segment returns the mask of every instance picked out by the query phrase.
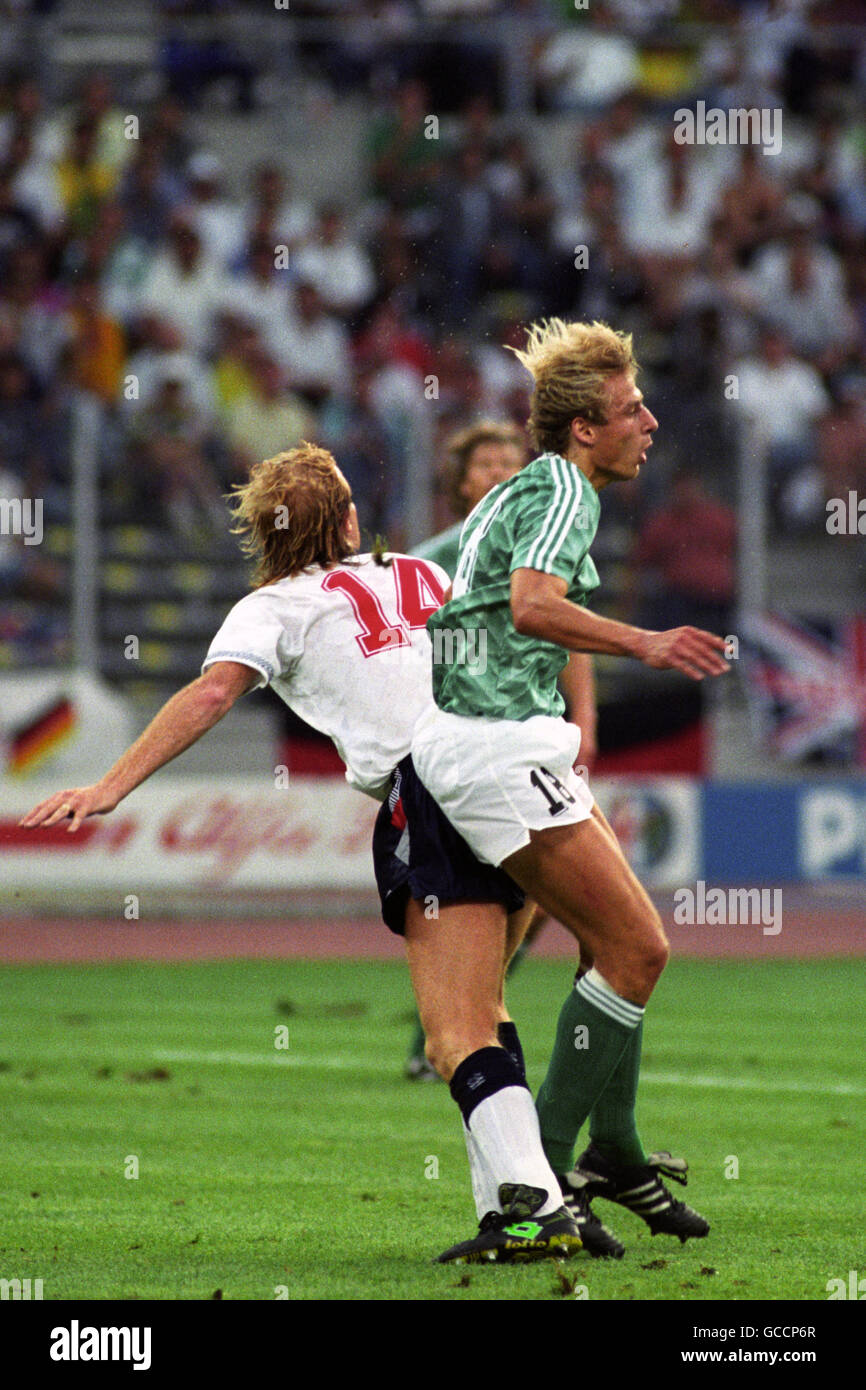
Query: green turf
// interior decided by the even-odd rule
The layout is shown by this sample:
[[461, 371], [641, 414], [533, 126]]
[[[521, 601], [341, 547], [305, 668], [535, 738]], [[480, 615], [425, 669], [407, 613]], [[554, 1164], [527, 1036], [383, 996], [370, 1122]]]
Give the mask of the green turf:
[[[646, 1145], [687, 1155], [692, 1168], [687, 1197], [712, 1223], [710, 1238], [685, 1245], [649, 1234], [638, 1219], [614, 1206], [596, 1205], [629, 1248], [624, 1260], [469, 1269], [433, 1265], [432, 1256], [476, 1227], [459, 1121], [446, 1086], [407, 1083], [400, 1074], [410, 1030], [408, 985], [402, 964], [376, 962], [236, 962], [186, 965], [24, 966], [2, 970], [4, 1006], [0, 1030], [0, 1101], [6, 1137], [0, 1156], [0, 1277], [42, 1278], [45, 1299], [208, 1299], [219, 1289], [225, 1299], [365, 1299], [544, 1299], [567, 1296], [574, 1280], [590, 1299], [826, 1299], [827, 1279], [866, 1269], [862, 1214], [864, 1130], [863, 962], [678, 962], [669, 965], [648, 1014], [639, 1123]], [[510, 1004], [521, 1026], [532, 1085], [540, 1081], [558, 1007], [569, 984], [568, 964], [529, 959], [512, 982]], [[275, 1049], [275, 1028], [288, 1029], [288, 1050]]]

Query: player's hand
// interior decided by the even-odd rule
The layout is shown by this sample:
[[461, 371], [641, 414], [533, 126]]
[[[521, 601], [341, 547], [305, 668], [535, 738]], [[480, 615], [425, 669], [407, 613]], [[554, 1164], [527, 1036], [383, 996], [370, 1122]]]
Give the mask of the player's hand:
[[682, 627], [662, 632], [644, 632], [640, 643], [635, 653], [644, 663], [655, 669], [676, 669], [696, 680], [701, 680], [707, 675], [721, 675], [729, 670], [729, 664], [725, 659], [726, 644], [724, 639], [714, 634], [692, 627]]
[[35, 807], [19, 820], [19, 825], [26, 828], [49, 827], [70, 818], [68, 830], [73, 833], [87, 817], [106, 813], [114, 810], [120, 798], [107, 792], [100, 783], [85, 787], [69, 789], [55, 793]]

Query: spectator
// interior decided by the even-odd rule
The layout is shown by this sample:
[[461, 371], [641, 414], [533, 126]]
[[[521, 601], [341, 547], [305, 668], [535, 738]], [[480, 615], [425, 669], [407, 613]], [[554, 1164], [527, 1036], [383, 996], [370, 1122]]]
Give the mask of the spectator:
[[49, 162], [58, 156], [61, 146], [46, 138], [47, 123], [44, 117], [44, 104], [42, 92], [36, 78], [24, 75], [13, 83], [7, 109], [0, 111], [0, 164], [9, 160], [12, 140], [16, 134], [23, 133], [29, 137], [34, 151], [38, 158]]
[[141, 411], [147, 411], [155, 400], [160, 383], [170, 374], [182, 383], [195, 415], [210, 429], [215, 419], [215, 404], [212, 381], [204, 361], [197, 354], [183, 350], [183, 339], [179, 330], [170, 322], [154, 316], [144, 316], [136, 322], [130, 337], [131, 353], [126, 364], [126, 374], [136, 388], [127, 396], [125, 392], [121, 402], [125, 414], [131, 419]]
[[426, 376], [433, 371], [434, 357], [430, 343], [419, 331], [410, 325], [396, 303], [385, 299], [371, 316], [368, 327], [356, 342], [356, 355], [360, 361], [373, 360], [380, 363], [386, 360], [407, 365], [421, 376]]
[[296, 275], [316, 287], [327, 310], [346, 318], [355, 315], [369, 303], [374, 294], [375, 284], [371, 263], [361, 245], [346, 230], [342, 211], [335, 206], [329, 205], [321, 208], [316, 233], [298, 253], [295, 262]]
[[212, 371], [212, 383], [217, 412], [224, 426], [226, 411], [243, 398], [253, 397], [254, 391], [254, 358], [264, 350], [259, 334], [252, 321], [232, 310], [220, 314], [217, 323], [218, 348]]
[[499, 153], [488, 165], [487, 181], [496, 199], [502, 230], [514, 239], [531, 238], [541, 250], [545, 247], [554, 206], [553, 198], [531, 156], [525, 139], [518, 133], [506, 137]]
[[207, 422], [197, 408], [189, 388], [189, 375], [182, 355], [166, 357], [161, 365], [147, 408], [137, 411], [132, 420], [130, 439], [136, 511], [157, 522], [167, 521], [176, 534], [190, 541], [225, 536], [225, 510], [219, 485], [206, 458]]
[[149, 130], [159, 150], [162, 167], [182, 186], [185, 181], [185, 172], [193, 152], [193, 142], [186, 128], [187, 112], [183, 103], [171, 94], [167, 94], [159, 102], [151, 120]]
[[578, 296], [574, 312], [588, 319], [599, 318], [605, 321], [631, 323], [637, 307], [645, 301], [648, 291], [638, 257], [625, 245], [619, 222], [615, 217], [599, 217], [588, 236], [588, 264], [586, 273], [577, 280]]
[[156, 247], [162, 244], [164, 237], [153, 248], [139, 235], [126, 228], [124, 205], [117, 199], [103, 206], [96, 227], [83, 245], [80, 258], [84, 264], [98, 273], [104, 309], [126, 328], [130, 327], [139, 311], [141, 292], [150, 274]]
[[631, 89], [618, 98], [601, 116], [599, 124], [599, 157], [612, 172], [621, 187], [629, 186], [637, 179], [644, 168], [659, 158], [661, 141], [657, 124], [646, 119], [643, 100], [637, 90]]
[[68, 146], [77, 125], [84, 124], [93, 130], [93, 155], [96, 163], [116, 176], [134, 154], [135, 142], [127, 137], [124, 112], [115, 103], [111, 80], [104, 73], [92, 72], [85, 77], [80, 93], [75, 102], [44, 124], [41, 131], [41, 144], [44, 154], [57, 159]]
[[309, 201], [292, 196], [290, 176], [274, 163], [267, 162], [259, 165], [253, 173], [251, 196], [244, 210], [244, 219], [247, 238], [268, 236], [272, 238], [274, 250], [278, 244], [286, 246], [289, 253], [294, 254], [313, 232], [315, 223], [313, 207]]
[[841, 234], [854, 237], [866, 235], [866, 147], [861, 152], [853, 171], [841, 177], [838, 186], [838, 208], [842, 221]]
[[713, 224], [708, 248], [683, 286], [682, 307], [686, 315], [704, 307], [711, 307], [717, 311], [726, 362], [736, 360], [750, 349], [754, 340], [754, 323], [758, 300], [758, 294], [752, 279], [737, 263], [733, 246], [720, 220]]
[[153, 136], [142, 139], [134, 157], [123, 173], [118, 191], [118, 201], [123, 211], [125, 227], [128, 235], [137, 238], [149, 248], [155, 248], [164, 238], [167, 231], [171, 213], [178, 201], [178, 185], [162, 164], [158, 144]]
[[227, 440], [232, 452], [232, 466], [235, 473], [243, 477], [252, 465], [262, 459], [269, 458], [306, 440], [315, 440], [316, 420], [309, 406], [288, 389], [284, 374], [278, 363], [264, 352], [253, 353], [250, 364], [252, 377], [252, 394], [240, 396], [223, 410]]
[[39, 241], [13, 249], [7, 258], [7, 271], [5, 281], [0, 287], [0, 303], [7, 311], [13, 324], [18, 351], [43, 383], [47, 381], [57, 364], [61, 350], [70, 337], [70, 326], [64, 315], [64, 298], [58, 287], [51, 282], [47, 273], [45, 253]]
[[[70, 341], [63, 347], [42, 399], [38, 403], [37, 428], [38, 452], [31, 465], [31, 484], [34, 494], [44, 499], [44, 522], [67, 524], [72, 520], [73, 502], [71, 485], [72, 471], [71, 457], [75, 406], [80, 393], [75, 377], [74, 344]], [[109, 445], [111, 461], [115, 468], [123, 453], [122, 439], [115, 438], [114, 448]], [[106, 430], [100, 443], [100, 452], [110, 432]]]
[[199, 36], [179, 25], [169, 30], [161, 46], [162, 67], [171, 96], [198, 108], [207, 90], [215, 83], [230, 84], [234, 91], [235, 108], [238, 113], [250, 113], [254, 108], [254, 81], [257, 71], [238, 45], [213, 33], [211, 26]]
[[242, 254], [245, 242], [243, 211], [238, 204], [226, 198], [222, 193], [223, 167], [218, 157], [207, 151], [199, 151], [191, 157], [187, 166], [187, 176], [190, 196], [186, 208], [186, 216], [198, 233], [205, 255], [224, 270]]
[[432, 296], [435, 292], [435, 270], [432, 264], [432, 258], [412, 242], [407, 224], [398, 212], [391, 212], [378, 227], [373, 251], [378, 289], [377, 299], [399, 306], [400, 312], [415, 319], [425, 317]]
[[768, 162], [754, 145], [744, 145], [739, 152], [740, 167], [736, 174], [722, 188], [718, 203], [720, 228], [738, 258], [749, 258], [757, 249], [779, 234], [783, 226], [784, 188], [768, 167]]
[[758, 426], [767, 441], [771, 500], [776, 523], [789, 532], [811, 523], [817, 515], [821, 500], [820, 478], [816, 463], [815, 428], [829, 408], [829, 400], [821, 379], [814, 367], [794, 356], [784, 335], [770, 325], [761, 332], [758, 353], [735, 366], [738, 408], [745, 419]]
[[852, 376], [840, 381], [835, 390], [833, 404], [818, 426], [818, 451], [825, 498], [846, 498], [850, 489], [861, 497], [866, 496], [866, 377]]
[[554, 110], [598, 109], [635, 88], [638, 76], [638, 53], [633, 41], [625, 34], [617, 31], [617, 20], [609, 5], [595, 0], [582, 22], [559, 28], [542, 50], [537, 62], [537, 73], [546, 104]]
[[622, 199], [623, 233], [626, 244], [640, 259], [645, 273], [654, 280], [680, 273], [690, 265], [706, 247], [711, 219], [723, 172], [724, 157], [716, 150], [712, 159], [701, 158], [693, 146], [677, 143], [672, 128], [662, 149], [661, 158], [642, 167], [624, 186]]
[[845, 266], [846, 288], [846, 301], [852, 313], [856, 327], [857, 341], [855, 355], [861, 369], [866, 369], [866, 231], [858, 241], [854, 241], [846, 256]]
[[0, 166], [0, 281], [5, 274], [7, 254], [12, 250], [38, 238], [39, 230], [37, 220], [18, 199], [14, 191], [11, 171], [9, 167]]
[[98, 277], [94, 270], [84, 270], [73, 281], [67, 313], [71, 324], [72, 375], [76, 384], [85, 390], [94, 393], [108, 406], [115, 401], [120, 389], [126, 352], [124, 336], [118, 323], [104, 312], [100, 300]]
[[0, 358], [0, 458], [8, 468], [21, 478], [28, 490], [32, 481], [39, 447], [38, 416], [39, 387], [21, 356], [12, 351]]
[[465, 314], [466, 306], [477, 298], [482, 261], [495, 227], [495, 197], [489, 185], [483, 150], [476, 144], [460, 149], [444, 178], [441, 193], [441, 240], [443, 259], [443, 313], [452, 320]]
[[25, 126], [15, 128], [10, 137], [6, 157], [6, 163], [11, 179], [11, 190], [16, 203], [34, 218], [43, 232], [52, 235], [59, 234], [64, 222], [64, 207], [54, 170], [51, 164], [35, 151], [32, 134]]
[[518, 414], [528, 418], [531, 381], [527, 372], [509, 348], [523, 348], [527, 314], [518, 308], [518, 300], [513, 302], [512, 312], [508, 312], [509, 305], [504, 305], [501, 317], [493, 319], [487, 340], [474, 353], [481, 374], [484, 405], [482, 414], [498, 419], [510, 416], [516, 405]]
[[69, 232], [74, 235], [86, 235], [95, 226], [100, 208], [112, 193], [116, 180], [116, 171], [100, 160], [98, 149], [98, 125], [93, 119], [85, 117], [76, 121], [65, 153], [56, 166], [57, 187]]
[[232, 311], [252, 324], [270, 351], [278, 353], [285, 330], [290, 303], [290, 294], [285, 275], [276, 269], [274, 244], [261, 235], [257, 235], [249, 245], [246, 268], [232, 279], [227, 301]]
[[724, 635], [729, 631], [735, 584], [736, 515], [732, 508], [710, 497], [704, 489], [699, 472], [691, 466], [678, 471], [673, 478], [668, 500], [648, 517], [639, 530], [631, 564], [641, 572], [645, 597], [639, 623], [657, 631], [689, 624]]
[[755, 268], [754, 277], [759, 307], [764, 317], [789, 339], [795, 351], [812, 364], [826, 377], [843, 365], [854, 343], [856, 328], [852, 313], [845, 301], [840, 262], [827, 249], [818, 247], [810, 233], [800, 227], [791, 233], [784, 248], [773, 246], [767, 248]]
[[186, 214], [177, 211], [172, 217], [169, 230], [168, 248], [158, 253], [134, 301], [139, 312], [153, 314], [164, 319], [176, 327], [185, 345], [197, 352], [204, 352], [210, 345], [215, 315], [230, 301], [229, 281], [217, 264], [204, 254], [200, 236]]
[[347, 393], [351, 379], [348, 332], [337, 318], [325, 312], [320, 294], [314, 284], [302, 281], [297, 286], [275, 353], [297, 389], [312, 404], [317, 405], [331, 393]]
[[374, 197], [402, 210], [416, 213], [431, 209], [441, 171], [442, 148], [439, 138], [430, 138], [429, 128], [425, 128], [426, 117], [430, 114], [428, 93], [423, 83], [412, 78], [401, 84], [396, 93], [392, 109], [374, 117], [368, 136], [368, 148], [372, 169], [372, 192]]
[[397, 471], [392, 446], [373, 399], [376, 372], [371, 366], [361, 366], [356, 373], [349, 398], [331, 398], [324, 408], [321, 421], [321, 439], [340, 460], [340, 466], [350, 484], [363, 532], [371, 536], [386, 535], [391, 548], [402, 548], [406, 539], [405, 522], [402, 510], [403, 490]]

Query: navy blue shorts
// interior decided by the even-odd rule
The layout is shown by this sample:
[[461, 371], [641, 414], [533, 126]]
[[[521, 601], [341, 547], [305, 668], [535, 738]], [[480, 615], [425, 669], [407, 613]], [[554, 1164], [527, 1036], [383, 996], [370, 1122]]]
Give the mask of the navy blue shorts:
[[391, 789], [377, 816], [373, 838], [374, 867], [385, 924], [396, 934], [404, 935], [406, 903], [409, 897], [422, 901], [434, 896], [439, 906], [462, 902], [500, 902], [509, 914], [524, 906], [525, 894], [504, 870], [478, 860], [461, 835], [455, 830], [421, 782], [408, 755], [398, 765], [393, 774]]

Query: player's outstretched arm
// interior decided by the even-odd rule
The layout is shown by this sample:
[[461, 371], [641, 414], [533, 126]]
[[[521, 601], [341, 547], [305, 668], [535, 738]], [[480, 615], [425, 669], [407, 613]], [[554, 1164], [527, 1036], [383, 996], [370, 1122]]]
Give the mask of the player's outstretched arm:
[[204, 674], [175, 694], [162, 708], [136, 741], [95, 785], [57, 791], [20, 819], [19, 824], [27, 828], [48, 827], [70, 817], [69, 831], [75, 831], [87, 817], [112, 811], [126, 795], [153, 773], [189, 747], [220, 720], [257, 678], [257, 673], [248, 666], [232, 662], [215, 662]]
[[708, 675], [721, 675], [730, 668], [724, 657], [725, 643], [723, 638], [696, 628], [684, 627], [662, 632], [651, 632], [593, 614], [566, 598], [567, 582], [558, 576], [524, 568], [515, 570], [511, 577], [511, 608], [516, 631], [553, 642], [569, 650], [631, 656], [656, 669], [676, 669], [698, 681]]

